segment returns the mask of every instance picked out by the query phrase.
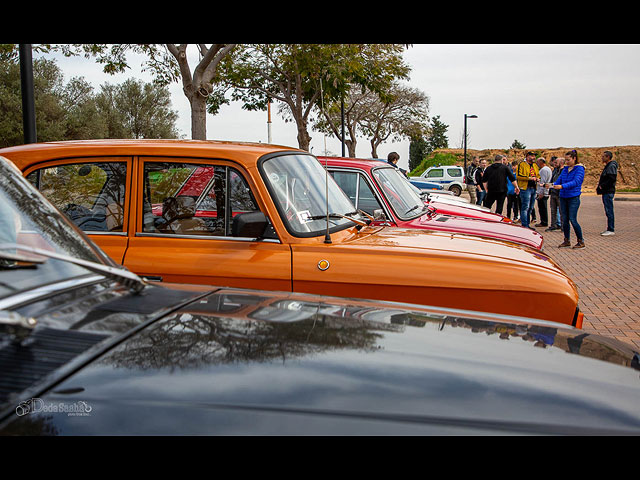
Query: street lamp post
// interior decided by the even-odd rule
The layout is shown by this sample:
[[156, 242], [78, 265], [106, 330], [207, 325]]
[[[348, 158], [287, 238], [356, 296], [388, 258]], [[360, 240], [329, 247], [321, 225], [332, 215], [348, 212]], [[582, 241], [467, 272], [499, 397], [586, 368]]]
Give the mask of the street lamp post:
[[466, 176], [467, 168], [467, 119], [470, 118], [478, 118], [477, 115], [471, 115], [465, 114], [464, 117], [464, 173]]

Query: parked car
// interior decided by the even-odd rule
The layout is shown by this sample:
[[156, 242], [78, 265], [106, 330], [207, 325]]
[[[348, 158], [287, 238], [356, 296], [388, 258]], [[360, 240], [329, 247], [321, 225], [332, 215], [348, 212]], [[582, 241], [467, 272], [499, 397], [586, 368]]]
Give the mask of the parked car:
[[399, 227], [476, 235], [486, 238], [497, 239], [512, 242], [539, 250], [543, 248], [543, 236], [538, 232], [512, 223], [487, 221], [473, 218], [444, 215], [438, 212], [437, 208], [429, 206], [403, 179], [402, 173], [384, 163], [361, 159], [330, 157], [318, 157], [321, 164], [325, 165], [343, 191], [347, 194], [354, 205], [375, 218], [374, 224], [387, 224]]
[[419, 180], [411, 179], [410, 183], [422, 191], [444, 191], [444, 186], [438, 183], [431, 182]]
[[0, 219], [4, 220], [0, 250], [0, 435], [441, 435], [502, 434], [637, 435], [640, 431], [638, 352], [625, 343], [550, 322], [476, 312], [377, 301], [353, 300], [296, 293], [150, 283], [115, 265], [79, 229], [45, 200], [8, 162], [0, 159]]
[[279, 146], [224, 142], [157, 140], [102, 140], [23, 145], [0, 150], [0, 154], [12, 160], [29, 180], [117, 263], [150, 280], [298, 292], [405, 302], [459, 309], [461, 298], [478, 310], [558, 321], [581, 328], [577, 286], [552, 259], [540, 252], [502, 241], [461, 234], [369, 225], [369, 218], [359, 212], [314, 156], [304, 151]]
[[423, 181], [427, 181], [441, 184], [444, 188], [453, 192], [458, 197], [466, 187], [464, 181], [464, 172], [462, 167], [450, 165], [452, 166], [438, 166], [430, 167], [418, 177], [410, 177], [410, 181], [413, 183]]

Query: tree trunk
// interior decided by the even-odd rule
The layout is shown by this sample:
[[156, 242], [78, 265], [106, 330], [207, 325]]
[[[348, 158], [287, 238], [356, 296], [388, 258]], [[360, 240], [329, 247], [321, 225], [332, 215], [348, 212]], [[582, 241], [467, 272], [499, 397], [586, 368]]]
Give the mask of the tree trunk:
[[370, 142], [372, 150], [372, 158], [378, 158], [377, 153], [377, 148], [378, 144], [372, 139]]
[[297, 138], [298, 140], [298, 145], [301, 150], [309, 151], [310, 145], [311, 137], [308, 132], [307, 128], [307, 124], [306, 120], [302, 119], [296, 119], [296, 121], [298, 132]]
[[191, 109], [191, 119], [192, 139], [197, 140], [206, 140], [206, 98], [196, 92], [191, 96], [189, 98]]
[[348, 150], [348, 155], [351, 159], [356, 157], [356, 142], [355, 140], [345, 139], [345, 144]]

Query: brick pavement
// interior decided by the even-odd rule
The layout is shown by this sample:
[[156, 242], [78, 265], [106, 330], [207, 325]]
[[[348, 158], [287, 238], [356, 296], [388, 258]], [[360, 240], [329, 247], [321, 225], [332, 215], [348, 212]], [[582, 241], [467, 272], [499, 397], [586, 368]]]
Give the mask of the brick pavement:
[[[616, 232], [615, 236], [604, 237], [599, 234], [606, 229], [606, 218], [600, 197], [594, 194], [582, 194], [578, 216], [578, 221], [582, 227], [586, 248], [582, 249], [556, 248], [564, 240], [562, 231], [545, 232], [543, 227], [537, 229], [544, 237], [544, 252], [554, 259], [577, 285], [580, 297], [579, 306], [584, 315], [583, 330], [609, 337], [614, 337], [640, 349], [640, 195], [618, 193], [614, 202]], [[575, 244], [575, 233], [571, 230], [571, 243]]]
[[[599, 234], [606, 229], [606, 218], [600, 197], [592, 194], [582, 194], [578, 220], [583, 230], [586, 249], [557, 248], [564, 238], [562, 231], [544, 232], [544, 228], [537, 229], [544, 235], [546, 253], [554, 259], [577, 284], [580, 296], [580, 307], [585, 316], [583, 326], [584, 331], [597, 333], [604, 336], [614, 337], [640, 348], [640, 201], [640, 197], [620, 194], [616, 195], [617, 199], [628, 198], [629, 200], [614, 200], [616, 236], [603, 237]], [[575, 234], [572, 229], [571, 240], [575, 245]]]

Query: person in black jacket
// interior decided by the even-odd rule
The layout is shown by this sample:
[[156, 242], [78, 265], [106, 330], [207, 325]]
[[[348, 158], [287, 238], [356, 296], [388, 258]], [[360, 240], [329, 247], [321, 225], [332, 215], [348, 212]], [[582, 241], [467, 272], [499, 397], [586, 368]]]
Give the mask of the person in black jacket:
[[519, 188], [517, 184], [516, 177], [506, 162], [506, 158], [501, 155], [496, 155], [494, 163], [485, 169], [482, 178], [483, 187], [487, 193], [482, 204], [490, 210], [494, 202], [497, 202], [496, 213], [501, 214], [507, 193], [507, 177], [514, 186], [515, 193], [519, 195]]
[[614, 211], [613, 202], [617, 177], [618, 165], [616, 161], [612, 159], [612, 154], [609, 150], [602, 153], [602, 161], [605, 165], [600, 177], [598, 185], [596, 189], [597, 194], [602, 195], [602, 199], [605, 212], [607, 219], [607, 230], [601, 233], [602, 236], [607, 236], [614, 235]]
[[477, 187], [477, 198], [476, 205], [482, 205], [487, 192], [486, 191], [483, 185], [482, 179], [487, 163], [485, 159], [480, 160], [480, 166], [476, 169], [475, 174], [475, 180]]

